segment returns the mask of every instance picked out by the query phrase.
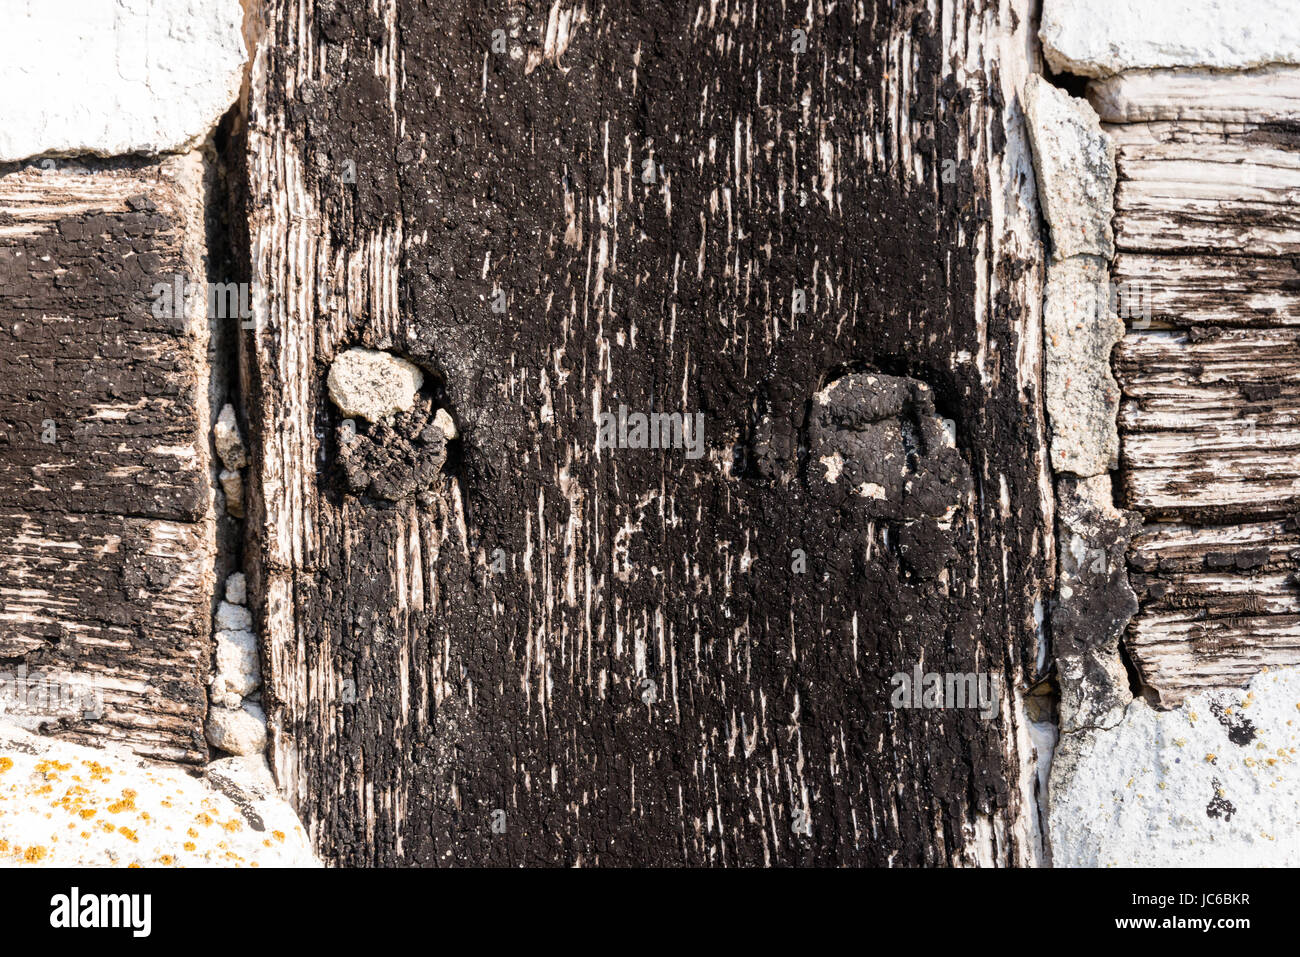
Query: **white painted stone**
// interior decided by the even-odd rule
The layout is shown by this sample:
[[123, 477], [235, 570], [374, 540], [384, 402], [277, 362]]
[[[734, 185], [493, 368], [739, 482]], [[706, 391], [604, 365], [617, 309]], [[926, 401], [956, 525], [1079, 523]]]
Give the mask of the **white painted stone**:
[[1088, 76], [1106, 76], [1126, 70], [1178, 67], [1204, 67], [1225, 70], [1239, 70], [1274, 63], [1300, 63], [1300, 19], [1294, 4], [1280, 0], [1065, 0], [1044, 0], [1040, 32], [1046, 58], [1054, 72], [1068, 72]]
[[266, 724], [264, 712], [254, 703], [245, 700], [240, 708], [217, 706], [210, 709], [206, 729], [207, 741], [214, 747], [233, 755], [260, 755], [266, 747]]
[[89, 747], [26, 732], [0, 722], [0, 865], [95, 867], [126, 866], [233, 866], [320, 867], [291, 806], [279, 795], [262, 757], [215, 760], [198, 776], [191, 768], [143, 759], [118, 746]]
[[243, 9], [239, 0], [9, 0], [4, 5], [0, 55], [0, 163], [49, 153], [115, 155], [136, 152], [153, 153], [181, 149], [202, 139], [237, 98], [247, 55], [242, 36]]
[[225, 500], [226, 510], [233, 518], [244, 518], [244, 491], [242, 473], [235, 470], [226, 469], [219, 473], [218, 478]]
[[253, 631], [253, 625], [252, 613], [246, 608], [223, 600], [219, 605], [215, 620], [215, 630], [244, 631]]
[[1033, 160], [1041, 207], [1051, 229], [1053, 256], [1058, 260], [1077, 255], [1092, 255], [1111, 259], [1115, 253], [1112, 224], [1116, 173], [1114, 144], [1102, 131], [1096, 113], [1085, 99], [1073, 97], [1036, 75], [1029, 77], [1024, 92], [1024, 106], [1033, 149]]
[[228, 701], [230, 695], [245, 697], [261, 686], [261, 675], [257, 636], [249, 631], [232, 631], [224, 630], [215, 633], [215, 652], [216, 674], [213, 684], [214, 694]]
[[245, 605], [247, 596], [246, 587], [246, 578], [243, 572], [235, 572], [228, 576], [225, 583], [225, 598], [227, 602], [237, 605]]
[[387, 419], [396, 412], [410, 410], [423, 383], [423, 375], [420, 369], [410, 362], [388, 353], [362, 348], [353, 348], [344, 352], [334, 360], [327, 378], [327, 384], [331, 398], [345, 416], [364, 418], [372, 423]]
[[[1049, 822], [1053, 861], [1056, 866], [1242, 866], [1300, 866], [1300, 669], [1290, 668], [1257, 675], [1246, 689], [1206, 692], [1192, 697], [1176, 710], [1158, 712], [1139, 699], [1131, 703], [1113, 728], [1062, 734], [1051, 773]], [[1254, 732], [1236, 731], [1237, 743], [1230, 736], [1230, 726], [1242, 727], [1248, 720]]]
[[1087, 477], [1100, 475], [1117, 466], [1119, 445], [1117, 419], [1120, 391], [1112, 372], [1110, 358], [1113, 347], [1124, 336], [1124, 324], [1111, 309], [1109, 275], [1106, 261], [1095, 257], [1079, 256], [1049, 265], [1044, 294], [1045, 371], [1044, 396], [1051, 429], [1051, 459], [1054, 470]]
[[214, 443], [220, 459], [228, 470], [239, 470], [248, 464], [247, 454], [238, 425], [236, 414], [232, 405], [227, 403], [222, 409], [214, 428]]

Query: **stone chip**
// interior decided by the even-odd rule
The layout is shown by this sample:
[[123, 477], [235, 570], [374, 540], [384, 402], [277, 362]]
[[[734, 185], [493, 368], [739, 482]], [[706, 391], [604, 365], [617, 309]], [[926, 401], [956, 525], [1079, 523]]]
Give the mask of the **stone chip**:
[[364, 419], [372, 423], [386, 421], [395, 413], [411, 410], [423, 382], [423, 373], [414, 363], [388, 353], [359, 347], [346, 350], [334, 360], [327, 378], [327, 385], [331, 399], [345, 417]]
[[1024, 106], [1033, 149], [1033, 162], [1041, 207], [1050, 227], [1054, 258], [1058, 260], [1077, 255], [1091, 255], [1112, 259], [1115, 250], [1112, 224], [1116, 178], [1114, 142], [1101, 130], [1097, 115], [1086, 100], [1073, 97], [1036, 75], [1029, 77], [1024, 92]]

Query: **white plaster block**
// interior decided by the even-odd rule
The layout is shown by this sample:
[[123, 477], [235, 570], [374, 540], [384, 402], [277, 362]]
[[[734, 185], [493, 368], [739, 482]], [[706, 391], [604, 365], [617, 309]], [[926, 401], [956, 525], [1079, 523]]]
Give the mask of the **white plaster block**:
[[49, 153], [113, 155], [136, 152], [153, 153], [180, 149], [204, 137], [238, 96], [247, 53], [242, 36], [243, 11], [239, 0], [6, 0], [0, 42], [0, 163]]
[[143, 759], [116, 745], [95, 748], [31, 734], [0, 721], [0, 864], [77, 867], [142, 866], [241, 866], [320, 867], [293, 809], [277, 791], [263, 757], [224, 759], [210, 763], [199, 775], [193, 768]]
[[1216, 690], [1189, 697], [1179, 709], [1158, 712], [1139, 699], [1131, 703], [1115, 726], [1062, 735], [1051, 774], [1049, 824], [1054, 866], [1229, 866], [1300, 866], [1300, 669], [1288, 668], [1257, 675], [1246, 689]]
[[1275, 63], [1300, 63], [1300, 16], [1295, 4], [1286, 0], [1044, 0], [1040, 32], [1046, 58], [1054, 71], [1101, 77], [1128, 70], [1176, 67], [1203, 67], [1235, 71]]

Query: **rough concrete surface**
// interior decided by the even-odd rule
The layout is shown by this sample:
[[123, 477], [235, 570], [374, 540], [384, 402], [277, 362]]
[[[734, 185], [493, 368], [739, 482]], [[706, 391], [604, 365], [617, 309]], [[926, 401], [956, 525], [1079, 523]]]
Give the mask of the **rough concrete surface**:
[[1050, 227], [1053, 256], [1058, 260], [1077, 255], [1089, 255], [1111, 258], [1115, 254], [1112, 225], [1116, 173], [1114, 145], [1100, 127], [1099, 119], [1087, 100], [1073, 97], [1037, 75], [1028, 78], [1024, 93], [1024, 104], [1033, 150], [1033, 162], [1041, 206]]
[[398, 411], [410, 411], [414, 405], [416, 395], [423, 383], [423, 375], [420, 369], [409, 361], [387, 353], [363, 348], [351, 348], [335, 358], [328, 375], [327, 383], [331, 399], [345, 416], [362, 418], [372, 423], [387, 420]]
[[1050, 779], [1050, 833], [1054, 866], [1300, 866], [1300, 774], [1297, 770], [1297, 750], [1300, 746], [1300, 669], [1283, 669], [1258, 675], [1247, 688], [1208, 692], [1191, 697], [1176, 711], [1156, 711], [1139, 699], [1132, 702], [1114, 728], [1062, 734]]
[[1110, 353], [1124, 333], [1124, 324], [1110, 309], [1108, 263], [1092, 256], [1079, 256], [1049, 265], [1044, 304], [1045, 368], [1045, 400], [1051, 427], [1051, 460], [1055, 470], [1085, 477], [1103, 474], [1118, 464], [1119, 441], [1116, 418], [1121, 393], [1111, 370]]
[[214, 441], [217, 452], [226, 468], [230, 470], [239, 470], [248, 464], [247, 453], [242, 438], [233, 406], [227, 403], [222, 409], [214, 428]]
[[1275, 0], [1105, 0], [1044, 0], [1040, 33], [1046, 58], [1054, 71], [1101, 77], [1128, 70], [1170, 67], [1206, 67], [1224, 70], [1243, 69], [1273, 63], [1300, 63], [1300, 21], [1294, 4]]
[[98, 154], [154, 153], [180, 149], [204, 137], [237, 97], [247, 56], [241, 32], [243, 13], [239, 0], [12, 0], [4, 5], [4, 30], [0, 35], [0, 62], [4, 63], [5, 82], [0, 85], [0, 163], [45, 154]]
[[245, 700], [241, 707], [231, 708], [216, 705], [210, 709], [206, 725], [207, 740], [212, 746], [230, 754], [239, 755], [260, 755], [266, 747], [266, 721], [264, 712], [257, 704]]
[[215, 695], [236, 697], [231, 706], [238, 706], [239, 699], [250, 694], [260, 686], [261, 678], [257, 638], [251, 631], [217, 631], [215, 638], [216, 651], [215, 658], [217, 671], [213, 687]]
[[1133, 535], [1142, 527], [1139, 514], [1114, 508], [1110, 475], [1100, 475], [1083, 480], [1061, 475], [1057, 482], [1059, 569], [1057, 604], [1052, 617], [1054, 645], [1060, 691], [1060, 727], [1068, 732], [1087, 726], [1109, 726], [1133, 697], [1118, 647], [1128, 623], [1139, 607], [1128, 578], [1126, 552]]
[[177, 766], [142, 759], [119, 747], [92, 748], [28, 733], [0, 721], [0, 866], [319, 866], [292, 808], [278, 795], [263, 759], [235, 758], [212, 762], [200, 776]]

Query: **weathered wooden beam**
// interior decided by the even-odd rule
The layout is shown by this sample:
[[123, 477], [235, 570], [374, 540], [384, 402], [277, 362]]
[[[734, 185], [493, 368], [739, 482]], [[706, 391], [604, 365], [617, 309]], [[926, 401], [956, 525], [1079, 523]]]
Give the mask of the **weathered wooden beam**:
[[0, 656], [10, 673], [21, 666], [30, 676], [68, 673], [96, 697], [99, 713], [50, 714], [38, 708], [14, 716], [74, 739], [112, 738], [148, 755], [189, 762], [207, 759], [203, 738], [215, 546], [207, 431], [209, 338], [204, 309], [187, 318], [182, 301], [163, 309], [157, 287], [195, 282], [203, 299], [205, 231], [201, 159], [192, 155], [160, 161], [52, 161], [10, 168], [0, 176], [0, 539]]
[[[1232, 329], [1199, 341], [1178, 332], [1130, 332], [1115, 350], [1116, 372], [1126, 397], [1121, 415], [1128, 428], [1121, 446], [1127, 504], [1152, 516], [1195, 515], [1210, 517], [1280, 514], [1294, 509], [1300, 500], [1300, 436], [1284, 412], [1300, 402], [1300, 331], [1288, 328]], [[1282, 413], [1272, 407], [1283, 396]]]
[[1295, 136], [1284, 129], [1263, 128], [1256, 124], [1154, 123], [1107, 125], [1106, 132], [1116, 140], [1119, 181], [1116, 196], [1116, 246], [1123, 251], [1258, 256], [1287, 256], [1300, 253], [1300, 214], [1296, 213], [1300, 187], [1300, 154], [1294, 148]]
[[1120, 305], [1131, 300], [1134, 308], [1125, 310], [1129, 324], [1139, 329], [1300, 325], [1300, 270], [1295, 259], [1224, 254], [1220, 255], [1120, 253], [1112, 263], [1112, 275]]
[[[992, 863], [1035, 859], [1032, 751], [1017, 696], [1008, 693], [998, 728], [967, 713], [892, 710], [889, 676], [910, 668], [996, 673], [1009, 689], [1035, 668], [1040, 653], [1035, 611], [1050, 593], [1053, 534], [1040, 402], [1042, 250], [1017, 92], [1035, 50], [1029, 5], [923, 4], [673, 11], [626, 6], [552, 7], [549, 19], [508, 4], [336, 6], [268, 2], [249, 108], [252, 271], [268, 292], [264, 331], [243, 341], [258, 474], [249, 492], [250, 582], [268, 646], [273, 761], [324, 856], [343, 863]], [[943, 524], [865, 518], [873, 497], [819, 498], [796, 457], [811, 400], [834, 377], [862, 367], [927, 381], [979, 488]], [[430, 395], [461, 428], [449, 473], [418, 496], [387, 502], [349, 491], [338, 466], [340, 443], [374, 439], [366, 423], [343, 424], [323, 385], [332, 360], [355, 345], [399, 353], [425, 369]], [[705, 414], [706, 453], [699, 459], [596, 448], [598, 414], [620, 406]]]

